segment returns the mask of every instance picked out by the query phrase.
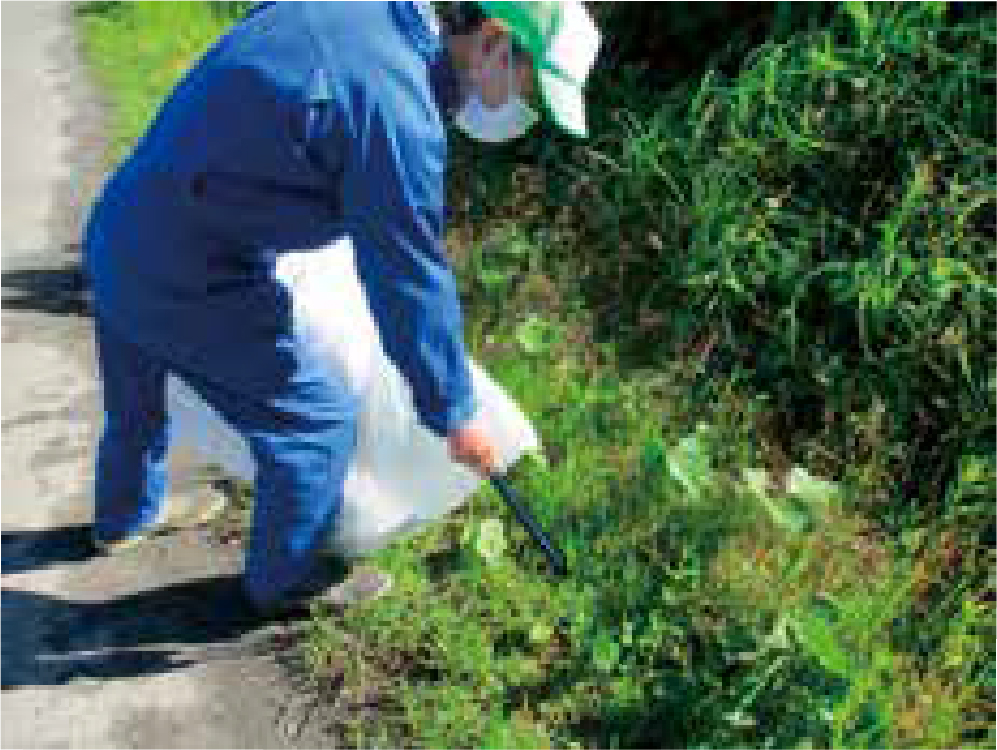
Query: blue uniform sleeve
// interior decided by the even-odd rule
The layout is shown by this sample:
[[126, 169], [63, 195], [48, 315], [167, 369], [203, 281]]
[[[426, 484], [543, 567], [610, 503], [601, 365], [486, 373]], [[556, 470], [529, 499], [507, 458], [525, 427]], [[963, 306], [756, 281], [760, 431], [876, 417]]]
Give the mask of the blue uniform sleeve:
[[463, 337], [462, 317], [456, 282], [443, 242], [446, 207], [446, 135], [437, 116], [422, 106], [418, 97], [405, 97], [403, 87], [395, 88], [393, 97], [382, 95], [390, 82], [382, 80], [381, 95], [376, 98], [355, 89], [346, 108], [340, 103], [337, 127], [323, 136], [323, 147], [339, 150], [343, 223], [354, 243], [358, 273], [379, 329], [384, 349], [411, 386], [415, 408], [422, 423], [440, 437], [475, 416], [477, 409]]

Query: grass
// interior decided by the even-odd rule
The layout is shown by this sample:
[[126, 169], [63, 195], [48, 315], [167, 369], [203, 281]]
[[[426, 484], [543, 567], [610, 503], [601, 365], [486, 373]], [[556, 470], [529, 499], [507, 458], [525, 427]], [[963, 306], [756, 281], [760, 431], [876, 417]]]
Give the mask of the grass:
[[[988, 747], [994, 744], [993, 489], [995, 258], [993, 249], [995, 21], [991, 8], [957, 21], [943, 4], [850, 4], [802, 30], [782, 25], [770, 42], [748, 49], [733, 46], [665, 86], [625, 59], [609, 61], [592, 82], [592, 140], [583, 146], [543, 128], [530, 140], [488, 151], [456, 138], [451, 244], [465, 306], [469, 349], [533, 419], [550, 454], [550, 467], [523, 461], [511, 479], [568, 556], [570, 576], [548, 579], [542, 557], [487, 485], [451, 518], [379, 552], [373, 561], [396, 576], [395, 593], [345, 615], [317, 612], [306, 656], [346, 746], [604, 747]], [[81, 18], [88, 50], [110, 96], [115, 117], [114, 160], [122, 156], [183, 69], [228, 24], [225, 13], [206, 3], [104, 3]], [[497, 524], [505, 544], [498, 556], [479, 553]], [[623, 11], [604, 3], [605, 23]]]
[[234, 3], [221, 4], [177, 2], [76, 2], [78, 25], [84, 37], [84, 48], [88, 63], [109, 101], [108, 164], [115, 164], [124, 157], [147, 126], [160, 103], [194, 60], [201, 56], [230, 24], [233, 16], [223, 7]]

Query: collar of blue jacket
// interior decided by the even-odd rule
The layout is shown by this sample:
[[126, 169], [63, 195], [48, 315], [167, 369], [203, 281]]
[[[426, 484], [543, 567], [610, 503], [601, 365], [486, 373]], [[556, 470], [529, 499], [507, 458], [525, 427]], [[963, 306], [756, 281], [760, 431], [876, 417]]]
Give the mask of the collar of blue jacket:
[[392, 11], [412, 40], [416, 47], [428, 60], [432, 60], [439, 54], [439, 50], [442, 45], [441, 38], [433, 27], [435, 16], [430, 16], [431, 9], [420, 8], [420, 2], [391, 2]]
[[440, 33], [440, 27], [439, 22], [431, 3], [427, 0], [416, 0], [416, 6], [422, 15], [427, 25], [435, 36], [439, 37]]
[[460, 104], [460, 91], [459, 78], [450, 55], [445, 36], [441, 32], [437, 17], [429, 2], [415, 1], [417, 2], [392, 2], [391, 9], [402, 27], [410, 36], [416, 49], [424, 56], [429, 66], [431, 86], [441, 112], [447, 114], [454, 112]]
[[[459, 107], [461, 98], [459, 79], [437, 17], [430, 2], [423, 0], [416, 0], [412, 2], [395, 2], [391, 3], [393, 13], [412, 40], [429, 65], [431, 86], [441, 112], [445, 114], [451, 114]], [[248, 18], [275, 4], [275, 0], [255, 3], [243, 18]]]

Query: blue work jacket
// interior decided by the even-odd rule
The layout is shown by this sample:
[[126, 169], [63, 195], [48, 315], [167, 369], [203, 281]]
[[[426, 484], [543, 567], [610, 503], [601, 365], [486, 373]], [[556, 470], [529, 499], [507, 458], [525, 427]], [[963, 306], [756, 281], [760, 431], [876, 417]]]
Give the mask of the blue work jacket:
[[89, 217], [85, 247], [96, 310], [133, 339], [187, 366], [208, 370], [219, 379], [285, 377], [288, 368], [274, 365], [274, 349], [288, 346], [289, 293], [273, 276], [279, 254], [324, 247], [346, 233], [353, 241], [359, 275], [387, 352], [413, 389], [414, 405], [422, 423], [441, 437], [474, 415], [476, 406], [462, 334], [462, 319], [455, 277], [445, 249], [447, 134], [444, 117], [455, 104], [456, 78], [444, 46], [415, 2], [276, 2], [259, 4], [216, 43], [176, 86], [130, 155], [109, 178]]

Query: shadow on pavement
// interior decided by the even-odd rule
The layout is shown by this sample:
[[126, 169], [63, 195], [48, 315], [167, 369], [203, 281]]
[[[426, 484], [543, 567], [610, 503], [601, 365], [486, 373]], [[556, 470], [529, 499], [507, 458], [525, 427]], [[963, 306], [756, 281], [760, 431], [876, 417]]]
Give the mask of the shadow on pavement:
[[2, 303], [3, 309], [14, 309], [29, 310], [59, 315], [91, 316], [89, 290], [83, 270], [77, 262], [60, 268], [4, 271], [1, 275], [3, 295]]
[[0, 538], [2, 545], [2, 571], [4, 575], [22, 573], [64, 563], [82, 562], [92, 557], [94, 553], [89, 544], [91, 526], [81, 524], [50, 529], [3, 532]]
[[[7, 589], [2, 592], [2, 690], [43, 685], [61, 685], [77, 679], [110, 679], [170, 671], [213, 658], [235, 658], [273, 653], [289, 646], [288, 633], [273, 632], [266, 626], [279, 625], [278, 620], [265, 621], [249, 611], [241, 598], [239, 575], [223, 575], [173, 584], [101, 602], [75, 601], [28, 591]], [[37, 624], [36, 633], [25, 632]]]
[[[103, 601], [77, 600], [10, 587], [3, 589], [0, 604], [0, 656], [2, 660], [2, 689], [63, 684], [80, 679], [110, 679], [171, 671], [209, 660], [273, 655], [292, 646], [309, 622], [307, 616], [263, 618], [249, 608], [243, 595], [241, 574], [219, 574], [156, 587]], [[17, 574], [65, 563], [82, 563], [99, 555], [90, 544], [90, 524], [74, 524], [51, 529], [6, 532], [2, 533], [3, 574]], [[329, 574], [338, 577], [342, 573], [330, 570]]]

